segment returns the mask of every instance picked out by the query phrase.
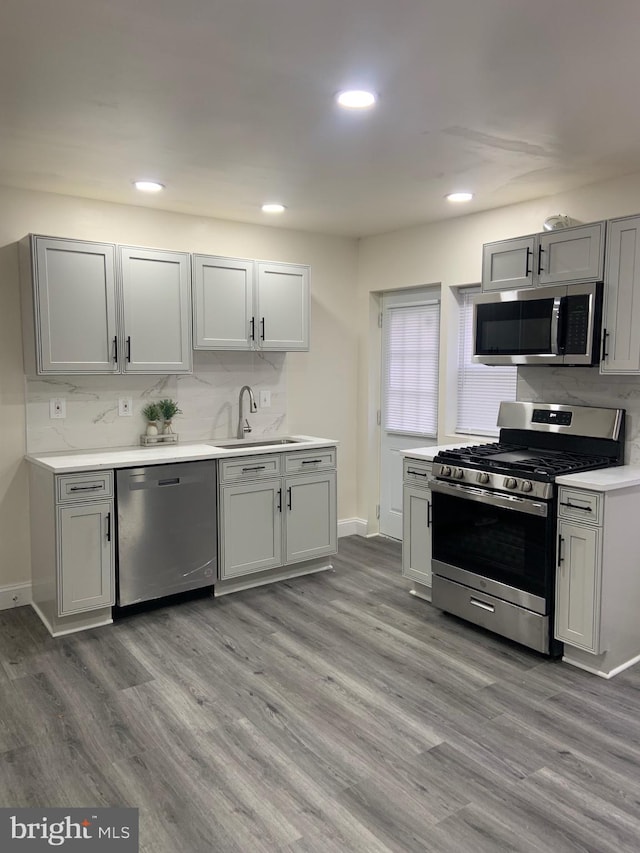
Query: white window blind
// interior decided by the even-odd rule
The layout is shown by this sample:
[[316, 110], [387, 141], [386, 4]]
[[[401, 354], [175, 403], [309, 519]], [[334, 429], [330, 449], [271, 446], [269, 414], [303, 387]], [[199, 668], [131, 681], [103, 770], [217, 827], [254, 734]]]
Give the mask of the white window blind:
[[420, 305], [397, 307], [390, 307], [385, 311], [383, 324], [384, 346], [383, 382], [384, 404], [384, 427], [388, 432], [406, 433], [432, 437], [437, 436], [440, 303], [435, 300]]
[[517, 367], [513, 366], [490, 366], [472, 363], [473, 345], [473, 321], [472, 296], [480, 292], [480, 288], [464, 288], [459, 292], [460, 310], [458, 368], [458, 396], [456, 432], [483, 435], [498, 435], [497, 420], [500, 401], [516, 400]]

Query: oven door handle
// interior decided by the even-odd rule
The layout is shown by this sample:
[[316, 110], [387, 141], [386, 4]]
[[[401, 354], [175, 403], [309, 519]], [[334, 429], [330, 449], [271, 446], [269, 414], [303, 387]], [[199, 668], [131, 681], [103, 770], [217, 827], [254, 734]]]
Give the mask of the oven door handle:
[[484, 489], [434, 480], [431, 484], [431, 492], [458, 497], [462, 499], [480, 502], [513, 511], [544, 517], [548, 516], [548, 505], [543, 502], [538, 502], [516, 496], [492, 492]]

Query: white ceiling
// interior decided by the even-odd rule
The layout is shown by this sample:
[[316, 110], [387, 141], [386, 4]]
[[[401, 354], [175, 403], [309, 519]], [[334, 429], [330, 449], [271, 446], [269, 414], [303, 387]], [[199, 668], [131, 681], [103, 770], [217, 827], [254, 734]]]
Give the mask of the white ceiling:
[[[509, 204], [640, 170], [640, 2], [636, 0], [226, 0], [1, 0], [0, 15], [0, 184], [319, 232], [360, 236]], [[372, 87], [381, 97], [375, 110], [344, 113], [332, 102], [336, 90]], [[157, 178], [168, 187], [160, 196], [144, 197], [130, 186], [137, 177]], [[470, 205], [454, 207], [442, 197], [455, 189], [470, 189], [477, 195]], [[281, 200], [289, 209], [276, 220], [258, 209], [266, 200]]]

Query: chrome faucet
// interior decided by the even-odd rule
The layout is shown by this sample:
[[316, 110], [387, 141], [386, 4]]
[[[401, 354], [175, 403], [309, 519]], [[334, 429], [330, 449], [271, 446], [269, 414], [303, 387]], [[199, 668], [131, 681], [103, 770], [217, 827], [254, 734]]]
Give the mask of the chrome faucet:
[[241, 389], [239, 395], [239, 419], [238, 423], [237, 436], [239, 439], [243, 439], [246, 433], [250, 433], [252, 431], [247, 419], [243, 417], [243, 395], [246, 390], [249, 394], [250, 412], [253, 413], [257, 412], [257, 406], [253, 392], [250, 386], [244, 385]]

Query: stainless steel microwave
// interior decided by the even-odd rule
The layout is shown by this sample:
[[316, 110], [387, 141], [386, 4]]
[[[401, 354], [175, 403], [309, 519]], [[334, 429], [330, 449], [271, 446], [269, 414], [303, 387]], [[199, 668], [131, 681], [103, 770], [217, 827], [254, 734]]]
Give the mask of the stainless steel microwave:
[[593, 282], [522, 290], [485, 293], [475, 297], [473, 311], [474, 345], [473, 362], [490, 365], [519, 364], [594, 365], [600, 361], [600, 342], [603, 284]]

